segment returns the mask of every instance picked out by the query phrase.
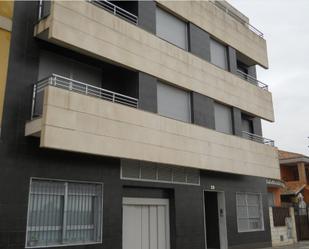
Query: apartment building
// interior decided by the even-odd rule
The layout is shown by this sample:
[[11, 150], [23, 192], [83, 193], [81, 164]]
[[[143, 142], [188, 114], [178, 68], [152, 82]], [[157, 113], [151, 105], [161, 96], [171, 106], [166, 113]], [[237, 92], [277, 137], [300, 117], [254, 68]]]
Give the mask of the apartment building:
[[148, 249], [260, 248], [271, 245], [266, 178], [278, 179], [280, 175], [277, 151], [273, 141], [262, 137], [261, 119], [274, 122], [272, 96], [267, 85], [257, 80], [256, 65], [268, 69], [266, 42], [262, 33], [249, 24], [249, 19], [226, 2], [204, 1], [55, 1], [23, 2], [14, 3], [13, 28], [3, 112], [1, 143], [0, 208], [0, 248], [39, 248], [52, 247], [122, 249]]

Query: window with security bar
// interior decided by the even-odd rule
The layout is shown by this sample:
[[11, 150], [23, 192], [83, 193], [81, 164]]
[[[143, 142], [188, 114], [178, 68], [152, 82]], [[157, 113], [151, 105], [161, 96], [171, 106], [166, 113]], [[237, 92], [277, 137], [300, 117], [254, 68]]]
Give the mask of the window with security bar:
[[244, 232], [259, 231], [264, 230], [264, 225], [262, 205], [262, 198], [261, 194], [249, 193], [237, 193], [236, 195], [237, 211], [237, 216], [238, 232]]
[[26, 247], [38, 247], [64, 245], [102, 243], [102, 227], [103, 207], [102, 203], [103, 185], [96, 183], [86, 183], [55, 180], [31, 179], [28, 208], [27, 230], [26, 241]]
[[200, 170], [191, 168], [159, 164], [150, 162], [130, 160], [128, 159], [122, 159], [121, 162], [121, 179], [128, 180], [146, 181], [157, 182], [172, 183], [177, 184], [181, 184], [200, 185]]

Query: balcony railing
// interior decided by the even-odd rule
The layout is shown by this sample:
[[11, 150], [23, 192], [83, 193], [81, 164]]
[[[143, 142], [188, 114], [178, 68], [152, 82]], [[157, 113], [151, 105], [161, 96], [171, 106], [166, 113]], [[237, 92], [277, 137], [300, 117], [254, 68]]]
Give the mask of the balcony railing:
[[138, 17], [131, 13], [121, 8], [110, 2], [106, 0], [87, 0], [97, 6], [106, 10], [112, 13], [116, 16], [118, 16], [124, 19], [137, 25], [138, 23]]
[[35, 85], [34, 83], [33, 92], [32, 106], [31, 117], [32, 119], [36, 117], [41, 115], [42, 107], [38, 105], [43, 103], [42, 94], [44, 89], [48, 86], [52, 86], [64, 89], [86, 95], [98, 98], [120, 104], [135, 108], [138, 108], [138, 99], [111, 91], [88, 84], [81, 82], [68, 78], [54, 74], [39, 81]]
[[242, 133], [244, 138], [260, 143], [272, 146], [274, 146], [274, 140], [273, 140], [254, 134], [244, 131]]
[[268, 91], [268, 85], [258, 80], [252, 76], [249, 75], [245, 73], [240, 70], [237, 70], [237, 73], [239, 77], [247, 81], [252, 84], [256, 85], [264, 90]]
[[222, 10], [233, 18], [237, 21], [243, 24], [244, 25], [257, 35], [261, 37], [264, 37], [264, 34], [259, 30], [255, 27], [238, 16], [233, 12], [220, 3], [220, 1], [216, 0], [209, 1]]

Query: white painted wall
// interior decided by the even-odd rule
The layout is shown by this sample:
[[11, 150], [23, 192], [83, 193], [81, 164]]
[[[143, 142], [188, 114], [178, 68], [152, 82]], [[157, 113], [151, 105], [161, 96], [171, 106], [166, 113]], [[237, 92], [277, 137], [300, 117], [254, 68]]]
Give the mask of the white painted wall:
[[[288, 229], [287, 225], [283, 226], [277, 227], [274, 226], [273, 217], [273, 212], [272, 207], [269, 207], [269, 211], [271, 231], [272, 242], [272, 246], [280, 246], [289, 245], [294, 243], [297, 242], [296, 229], [295, 218], [294, 213], [294, 209], [292, 208], [290, 208], [290, 217], [292, 225], [291, 237], [290, 235], [289, 237]], [[281, 240], [281, 237], [283, 237], [283, 240]]]

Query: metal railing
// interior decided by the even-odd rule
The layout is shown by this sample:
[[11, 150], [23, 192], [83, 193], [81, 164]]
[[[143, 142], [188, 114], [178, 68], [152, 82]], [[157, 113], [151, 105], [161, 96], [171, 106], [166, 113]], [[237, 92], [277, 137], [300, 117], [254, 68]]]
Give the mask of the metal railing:
[[242, 131], [243, 137], [249, 140], [250, 140], [260, 143], [267, 145], [274, 146], [274, 140], [273, 140], [254, 134], [244, 131]]
[[43, 0], [39, 0], [38, 5], [38, 20], [41, 20], [42, 19], [43, 7]]
[[245, 73], [240, 70], [237, 70], [237, 73], [239, 77], [247, 81], [252, 84], [256, 85], [264, 90], [268, 91], [268, 85], [256, 79], [255, 77], [251, 76], [250, 75]]
[[116, 16], [118, 16], [137, 25], [138, 23], [138, 17], [135, 15], [125, 10], [110, 2], [106, 0], [89, 0], [87, 1], [112, 13]]
[[31, 116], [32, 119], [42, 114], [38, 108], [43, 108], [39, 106], [38, 99], [41, 98], [41, 105], [42, 103], [42, 94], [44, 89], [48, 86], [52, 86], [64, 89], [86, 95], [98, 98], [120, 104], [135, 108], [138, 108], [138, 99], [98, 87], [78, 81], [68, 78], [56, 74], [52, 74], [52, 75], [41, 80], [34, 84], [33, 91], [32, 105]]
[[264, 37], [264, 34], [259, 30], [255, 27], [238, 16], [233, 12], [220, 3], [220, 1], [214, 0], [213, 1], [209, 1], [213, 4], [235, 19], [236, 20], [241, 23], [257, 35], [261, 37]]

